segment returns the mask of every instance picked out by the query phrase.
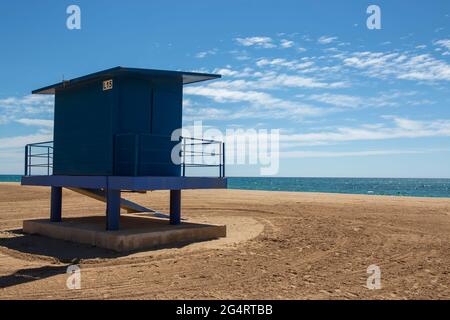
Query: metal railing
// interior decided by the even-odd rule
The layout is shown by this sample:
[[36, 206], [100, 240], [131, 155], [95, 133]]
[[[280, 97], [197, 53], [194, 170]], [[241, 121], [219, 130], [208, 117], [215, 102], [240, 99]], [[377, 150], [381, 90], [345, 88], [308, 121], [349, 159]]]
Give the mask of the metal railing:
[[[216, 167], [219, 171], [219, 177], [225, 177], [225, 143], [220, 141], [188, 137], [181, 137], [181, 152], [180, 150], [181, 161], [182, 177], [186, 177], [186, 168]], [[33, 168], [39, 168], [42, 170], [36, 175], [50, 175], [53, 171], [53, 141], [39, 142], [25, 145], [25, 176], [33, 175]]]
[[53, 169], [53, 141], [44, 142], [28, 144], [25, 147], [25, 176], [32, 175], [33, 168], [42, 168], [38, 174], [39, 175], [50, 175]]
[[188, 137], [181, 137], [182, 141], [181, 155], [182, 159], [181, 161], [182, 165], [182, 176], [186, 176], [186, 167], [217, 167], [219, 170], [219, 177], [225, 177], [225, 143], [221, 141]]

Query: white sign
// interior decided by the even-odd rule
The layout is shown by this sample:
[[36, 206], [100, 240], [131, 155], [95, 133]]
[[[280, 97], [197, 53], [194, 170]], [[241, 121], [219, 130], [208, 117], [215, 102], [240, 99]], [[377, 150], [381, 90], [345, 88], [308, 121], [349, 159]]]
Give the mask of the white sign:
[[110, 90], [113, 88], [113, 80], [111, 79], [109, 80], [107, 80], [103, 81], [103, 91]]

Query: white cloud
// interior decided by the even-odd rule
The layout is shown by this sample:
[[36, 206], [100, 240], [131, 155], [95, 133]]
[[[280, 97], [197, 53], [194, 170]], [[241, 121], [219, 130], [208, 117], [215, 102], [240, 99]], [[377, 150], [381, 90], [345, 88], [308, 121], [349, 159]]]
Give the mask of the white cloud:
[[221, 120], [230, 119], [233, 113], [229, 110], [222, 109], [209, 107], [197, 107], [193, 106], [188, 108], [185, 108], [184, 113], [183, 120], [185, 121], [204, 120], [202, 121], [209, 120]]
[[249, 60], [251, 59], [247, 51], [245, 50], [230, 50], [229, 53], [233, 55], [236, 60], [240, 61], [244, 61]]
[[182, 103], [183, 107], [188, 107], [192, 106], [192, 101], [189, 99], [183, 98], [183, 99]]
[[54, 99], [53, 95], [28, 95], [21, 97], [11, 97], [0, 99], [0, 107], [6, 108], [7, 107], [17, 107], [30, 108], [29, 111], [31, 112], [35, 111], [31, 107], [37, 107], [37, 110], [40, 111], [42, 107], [46, 107], [46, 110], [53, 108], [54, 103]]
[[[242, 70], [233, 70], [228, 67], [219, 69], [214, 69], [214, 73], [221, 73], [222, 75], [240, 79], [232, 80], [221, 80], [213, 82], [207, 85], [208, 87], [233, 89], [242, 90], [266, 90], [264, 89], [279, 90], [289, 88], [328, 88], [332, 89], [337, 88], [345, 88], [350, 86], [350, 83], [346, 81], [329, 81], [323, 78], [336, 73], [340, 69], [333, 66], [316, 67], [314, 62], [308, 59], [292, 60], [288, 60], [281, 58], [268, 59], [264, 58], [260, 58], [255, 63], [258, 68], [257, 70], [247, 67]], [[278, 70], [283, 68], [296, 73], [282, 73]], [[320, 77], [310, 76], [314, 71], [320, 72]]]
[[258, 60], [257, 60], [256, 64], [258, 67], [271, 66], [281, 67], [285, 67], [291, 70], [299, 70], [304, 69], [310, 67], [314, 65], [314, 62], [310, 61], [305, 62], [301, 62], [297, 60], [290, 60], [290, 61], [282, 58], [268, 59], [263, 58]]
[[382, 78], [393, 77], [398, 79], [422, 81], [450, 81], [450, 65], [443, 61], [434, 58], [428, 54], [414, 55], [409, 55], [405, 53], [361, 52], [356, 52], [348, 56], [346, 55], [341, 56], [345, 66], [365, 70], [366, 76]]
[[347, 87], [349, 84], [342, 81], [334, 82], [326, 82], [310, 77], [306, 77], [294, 75], [282, 74], [278, 74], [274, 75], [268, 75], [261, 78], [260, 81], [262, 84], [272, 88], [290, 87], [293, 88], [340, 88]]
[[224, 119], [257, 118], [281, 118], [300, 119], [306, 116], [318, 116], [323, 114], [325, 110], [308, 105], [300, 102], [281, 99], [264, 92], [255, 91], [249, 90], [245, 91], [222, 88], [217, 88], [209, 86], [195, 86], [191, 87], [186, 87], [184, 91], [185, 95], [190, 95], [206, 97], [218, 103], [232, 103], [243, 102], [247, 104], [241, 106], [239, 111], [229, 111], [234, 114], [231, 118], [224, 115]]
[[266, 102], [271, 100], [271, 96], [267, 93], [252, 91], [245, 91], [233, 90], [221, 88], [215, 88], [207, 86], [193, 86], [184, 88], [184, 94], [189, 95], [193, 95], [204, 96], [212, 99], [217, 102], [227, 102], [250, 101], [248, 102], [255, 101]]
[[228, 68], [218, 68], [213, 71], [213, 73], [215, 73], [219, 74], [223, 76], [235, 76], [239, 75], [239, 72], [234, 70], [232, 70]]
[[444, 39], [436, 41], [435, 40], [434, 45], [440, 46], [446, 50], [441, 54], [445, 55], [449, 55], [450, 53], [450, 39]]
[[339, 38], [335, 37], [332, 37], [322, 36], [318, 39], [318, 43], [321, 44], [326, 45], [324, 44], [329, 44], [333, 42]]
[[28, 95], [20, 97], [9, 97], [0, 99], [0, 124], [5, 124], [18, 119], [32, 116], [37, 115], [49, 115], [53, 113], [54, 99], [53, 95]]
[[324, 151], [283, 151], [279, 153], [282, 158], [326, 158], [349, 157], [360, 157], [375, 156], [390, 155], [413, 154], [419, 154], [436, 151], [434, 150], [369, 150], [365, 151], [334, 151], [330, 152]]
[[[417, 95], [415, 91], [393, 91], [391, 92], [382, 92], [375, 96], [368, 97], [342, 94], [333, 94], [327, 93], [310, 95], [306, 97], [309, 100], [328, 104], [340, 107], [356, 108], [375, 107], [392, 107], [399, 106], [400, 102], [396, 99], [404, 97], [406, 98]], [[402, 101], [402, 104], [415, 105], [423, 105], [433, 103], [428, 100], [415, 100], [408, 100]]]
[[364, 103], [364, 99], [361, 97], [348, 95], [338, 94], [333, 94], [326, 93], [322, 94], [317, 94], [307, 97], [307, 99], [328, 104], [334, 105], [340, 107], [347, 107], [356, 108], [362, 106]]
[[[256, 81], [252, 80], [237, 79], [235, 80], [224, 80], [216, 81], [207, 85], [206, 87], [213, 88], [244, 91], [247, 90], [257, 89], [259, 87]], [[192, 91], [187, 87], [184, 90], [185, 95]]]
[[294, 46], [294, 42], [289, 40], [283, 39], [282, 39], [280, 43], [280, 46], [283, 48], [290, 48]]
[[35, 134], [19, 136], [0, 138], [0, 150], [19, 148], [23, 148], [26, 144], [33, 143], [48, 141], [53, 139], [51, 134], [47, 133], [35, 133]]
[[[294, 59], [290, 60], [283, 58], [261, 58], [257, 59], [255, 64], [260, 68], [271, 67], [274, 69], [279, 69], [284, 68], [290, 71], [295, 71], [298, 75], [299, 73], [306, 74], [315, 74], [320, 75], [321, 78], [330, 77], [336, 78], [336, 76], [340, 76], [344, 74], [338, 72], [342, 70], [342, 65], [335, 64], [333, 65], [329, 63], [326, 65], [320, 63], [325, 60], [329, 62], [336, 59], [332, 56], [328, 56], [324, 55], [319, 57], [303, 57], [299, 59]], [[338, 54], [336, 55], [342, 59], [343, 54]], [[262, 75], [263, 73], [259, 74]]]
[[52, 128], [53, 126], [53, 120], [41, 119], [36, 119], [23, 118], [15, 120], [16, 122], [29, 126], [35, 126]]
[[200, 52], [195, 55], [196, 58], [204, 58], [211, 55], [215, 55], [217, 53], [217, 49], [213, 49], [209, 50]]
[[260, 47], [265, 48], [273, 48], [277, 47], [273, 44], [273, 40], [269, 37], [256, 36], [254, 37], [238, 38], [234, 39], [240, 44], [247, 47], [252, 46]]
[[52, 140], [52, 133], [45, 130], [41, 130], [35, 134], [16, 136], [6, 137], [0, 138], [0, 173], [9, 174], [19, 174], [23, 170], [24, 152], [24, 148], [26, 144], [32, 143], [43, 142]]
[[450, 120], [420, 121], [397, 117], [384, 117], [392, 120], [394, 125], [390, 126], [382, 124], [354, 127], [340, 127], [333, 131], [327, 131], [299, 134], [285, 135], [281, 140], [291, 142], [306, 142], [310, 143], [315, 142], [330, 143], [356, 141], [383, 140], [409, 138], [444, 137], [450, 136]]
[[[262, 74], [250, 80], [245, 79], [229, 80], [225, 80], [217, 81], [203, 87], [211, 88], [237, 90], [239, 91], [252, 90], [269, 90], [267, 89], [278, 90], [289, 88], [305, 88], [314, 89], [327, 88], [331, 89], [348, 87], [348, 83], [340, 81], [332, 82], [328, 82], [310, 77], [295, 75], [271, 73], [265, 73], [267, 74]], [[188, 94], [194, 90], [193, 87], [185, 87], [184, 92]]]
[[387, 117], [388, 119], [391, 118], [393, 119], [398, 128], [406, 130], [421, 130], [427, 127], [426, 126], [425, 124], [421, 122], [403, 118], [393, 117]]

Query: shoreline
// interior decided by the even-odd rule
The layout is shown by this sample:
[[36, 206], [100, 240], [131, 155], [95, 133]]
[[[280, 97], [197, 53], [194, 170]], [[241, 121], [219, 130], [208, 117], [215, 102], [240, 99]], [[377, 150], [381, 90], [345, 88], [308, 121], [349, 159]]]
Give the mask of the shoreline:
[[[390, 199], [394, 198], [407, 199], [414, 199], [418, 200], [422, 199], [437, 200], [446, 200], [450, 201], [450, 194], [448, 197], [432, 196], [420, 196], [398, 195], [387, 195], [373, 194], [355, 193], [327, 192], [305, 191], [289, 191], [273, 190], [251, 189], [228, 188], [223, 190], [250, 192], [261, 192], [276, 193], [299, 194], [312, 195], [335, 196], [357, 196], [373, 198], [385, 198]], [[19, 182], [0, 182], [0, 186], [2, 185], [21, 186]], [[51, 188], [44, 186], [23, 186], [21, 187], [40, 188]]]

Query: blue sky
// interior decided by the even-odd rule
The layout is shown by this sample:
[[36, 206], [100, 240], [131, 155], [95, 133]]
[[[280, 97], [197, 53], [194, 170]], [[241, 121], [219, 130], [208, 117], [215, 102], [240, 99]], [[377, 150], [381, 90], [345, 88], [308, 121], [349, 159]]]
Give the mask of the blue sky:
[[[30, 96], [31, 90], [57, 82], [115, 66], [122, 66], [222, 73], [223, 79], [185, 87], [184, 102], [185, 125], [189, 126], [195, 120], [202, 120], [204, 126], [213, 126], [221, 129], [232, 128], [281, 129], [281, 142], [280, 176], [421, 177], [450, 177], [450, 1], [444, 1], [189, 1], [28, 1], [0, 2], [0, 37], [2, 44], [0, 55], [0, 173], [21, 173], [23, 169], [23, 144], [51, 139], [53, 102], [51, 96]], [[81, 7], [81, 30], [67, 30], [66, 25], [66, 9], [71, 3]], [[369, 30], [366, 26], [367, 8], [372, 3], [381, 7], [382, 30]], [[228, 175], [258, 175], [259, 171], [256, 166], [229, 166]]]

